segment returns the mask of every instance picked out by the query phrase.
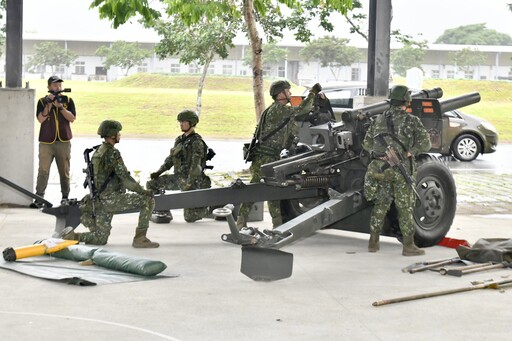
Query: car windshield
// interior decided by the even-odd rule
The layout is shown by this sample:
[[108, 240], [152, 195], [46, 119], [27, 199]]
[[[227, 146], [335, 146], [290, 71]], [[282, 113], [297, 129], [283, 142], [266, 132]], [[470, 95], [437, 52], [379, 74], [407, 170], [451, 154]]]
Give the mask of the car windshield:
[[459, 115], [457, 111], [453, 110], [454, 111], [449, 111], [444, 113], [444, 115], [450, 118], [456, 118], [461, 119], [463, 118]]
[[337, 91], [326, 91], [325, 93], [326, 95], [329, 99], [332, 107], [347, 108], [352, 108], [353, 103], [353, 99], [352, 92], [349, 90], [341, 90]]

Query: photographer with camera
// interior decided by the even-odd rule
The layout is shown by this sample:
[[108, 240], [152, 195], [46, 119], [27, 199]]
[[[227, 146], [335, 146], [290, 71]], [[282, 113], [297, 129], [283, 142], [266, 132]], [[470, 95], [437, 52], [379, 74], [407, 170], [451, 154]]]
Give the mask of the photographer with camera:
[[[62, 197], [61, 204], [67, 204], [70, 190], [70, 178], [69, 174], [70, 170], [71, 144], [72, 134], [70, 123], [74, 122], [76, 117], [75, 105], [71, 98], [61, 94], [64, 92], [70, 92], [70, 89], [62, 89], [62, 82], [64, 81], [57, 76], [52, 76], [47, 80], [48, 90], [48, 95], [39, 99], [37, 103], [36, 117], [40, 124], [39, 139], [39, 164], [36, 188], [36, 194], [43, 197], [47, 186], [51, 165], [54, 159], [55, 159], [59, 173]], [[42, 203], [36, 200], [30, 206], [36, 208], [42, 207]]]

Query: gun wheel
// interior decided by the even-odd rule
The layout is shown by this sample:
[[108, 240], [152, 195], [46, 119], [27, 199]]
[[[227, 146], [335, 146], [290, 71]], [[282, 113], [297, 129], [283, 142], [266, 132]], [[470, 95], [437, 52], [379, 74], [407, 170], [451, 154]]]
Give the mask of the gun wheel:
[[422, 201], [417, 202], [414, 211], [415, 235], [415, 240], [418, 246], [426, 247], [435, 245], [445, 237], [452, 225], [456, 210], [456, 186], [452, 175], [448, 167], [439, 159], [432, 155], [426, 154], [420, 156], [417, 161], [417, 166], [416, 187]]

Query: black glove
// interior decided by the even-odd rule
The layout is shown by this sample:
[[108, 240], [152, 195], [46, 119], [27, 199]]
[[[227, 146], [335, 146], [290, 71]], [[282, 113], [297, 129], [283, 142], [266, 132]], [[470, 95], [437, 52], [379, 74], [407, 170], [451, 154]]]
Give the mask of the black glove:
[[157, 179], [161, 174], [161, 172], [154, 172], [150, 174], [150, 178], [153, 179]]
[[321, 84], [317, 83], [311, 88], [311, 92], [315, 94], [316, 95], [323, 90], [322, 89]]

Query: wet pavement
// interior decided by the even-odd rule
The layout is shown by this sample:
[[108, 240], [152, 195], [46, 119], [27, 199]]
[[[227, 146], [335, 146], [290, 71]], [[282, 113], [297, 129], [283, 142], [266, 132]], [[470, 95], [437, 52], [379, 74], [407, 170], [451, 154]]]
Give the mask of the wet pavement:
[[[500, 213], [512, 213], [512, 157], [512, 145], [500, 145], [497, 153], [480, 155], [474, 162], [446, 161], [453, 174], [457, 189], [458, 199], [458, 213], [479, 213], [483, 214]], [[132, 139], [122, 138], [121, 142], [116, 146], [121, 152], [126, 164], [132, 175], [144, 185], [148, 178], [150, 173], [157, 170], [163, 162], [173, 144], [172, 140], [154, 139]], [[245, 140], [207, 140], [208, 145], [215, 150], [216, 155], [209, 164], [214, 166], [213, 170], [206, 172], [211, 175], [215, 186], [222, 186], [234, 179], [242, 173], [248, 175], [248, 165], [242, 159], [242, 147]], [[84, 176], [83, 171], [85, 164], [82, 151], [100, 143], [100, 138], [73, 138], [71, 174], [72, 180], [70, 198], [82, 198], [87, 192], [83, 187]], [[58, 173], [54, 163], [52, 168], [46, 196], [46, 199], [55, 204], [60, 203], [60, 189]]]

